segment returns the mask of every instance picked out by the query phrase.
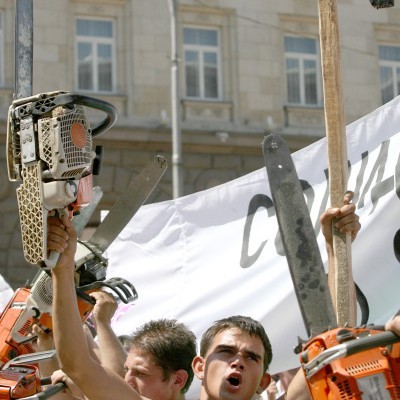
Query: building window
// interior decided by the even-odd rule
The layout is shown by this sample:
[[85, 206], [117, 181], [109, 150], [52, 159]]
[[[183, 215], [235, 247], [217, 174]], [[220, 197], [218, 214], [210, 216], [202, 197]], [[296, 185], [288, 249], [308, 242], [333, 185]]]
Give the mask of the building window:
[[391, 100], [400, 94], [400, 46], [390, 46], [380, 45], [379, 48], [380, 72], [381, 86], [381, 90], [382, 104], [384, 104]]
[[220, 100], [221, 94], [221, 83], [220, 46], [219, 31], [215, 29], [192, 28], [184, 27], [184, 45], [185, 93], [187, 98], [192, 98], [208, 100]]
[[285, 62], [286, 72], [287, 100], [289, 104], [293, 104], [307, 106], [320, 106], [322, 101], [321, 94], [321, 82], [320, 67], [318, 47], [318, 43], [316, 39], [303, 37], [285, 36]]
[[87, 19], [79, 18], [76, 21], [76, 33], [77, 87], [78, 90], [95, 92], [112, 92], [114, 89], [115, 75], [115, 57], [114, 53], [115, 45], [115, 38], [113, 21], [107, 20]]

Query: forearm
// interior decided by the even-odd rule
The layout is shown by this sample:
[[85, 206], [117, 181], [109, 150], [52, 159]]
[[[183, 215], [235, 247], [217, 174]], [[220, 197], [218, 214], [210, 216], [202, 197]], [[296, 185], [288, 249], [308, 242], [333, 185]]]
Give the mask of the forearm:
[[306, 382], [305, 375], [304, 377], [304, 373], [301, 368], [295, 376], [288, 387], [286, 399], [289, 400], [311, 400], [312, 398], [310, 395]]
[[124, 377], [124, 366], [126, 359], [127, 355], [121, 343], [109, 324], [103, 323], [99, 323], [97, 326], [97, 331], [100, 355], [101, 364], [107, 368], [112, 370], [122, 377]]
[[[74, 380], [74, 377], [86, 362], [89, 356], [89, 352], [84, 335], [81, 319], [78, 310], [74, 283], [73, 279], [74, 265], [65, 265], [53, 270], [53, 292], [54, 296], [53, 307], [53, 318], [54, 338], [60, 365], [63, 371]], [[66, 333], [73, 333], [73, 335]]]
[[115, 398], [139, 400], [140, 396], [119, 376], [112, 371], [107, 370], [96, 360], [92, 358], [84, 333], [81, 319], [78, 308], [74, 280], [74, 256], [76, 249], [76, 233], [71, 222], [63, 217], [64, 230], [60, 227], [61, 221], [53, 219], [49, 220], [48, 244], [52, 245], [50, 249], [61, 253], [56, 266], [52, 271], [53, 293], [53, 332], [55, 344], [58, 354], [60, 366], [66, 375], [81, 389], [85, 396], [92, 400], [108, 400]]

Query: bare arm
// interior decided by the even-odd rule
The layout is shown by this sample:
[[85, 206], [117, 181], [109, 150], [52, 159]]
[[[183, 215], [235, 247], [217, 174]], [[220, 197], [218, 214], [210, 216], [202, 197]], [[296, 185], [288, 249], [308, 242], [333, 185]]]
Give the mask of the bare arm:
[[[51, 334], [44, 331], [41, 327], [36, 324], [32, 325], [32, 333], [38, 337], [32, 344], [35, 351], [45, 351], [54, 349], [54, 341]], [[40, 363], [40, 371], [41, 377], [50, 377], [55, 370], [59, 369], [59, 365], [58, 360], [56, 355], [55, 357], [49, 360], [46, 360]]]
[[125, 374], [124, 367], [127, 355], [120, 341], [114, 332], [111, 326], [111, 319], [117, 308], [117, 303], [111, 294], [101, 291], [91, 293], [91, 296], [97, 300], [93, 312], [93, 316], [95, 321], [98, 338], [100, 360], [102, 365], [114, 371], [123, 378]]
[[289, 385], [287, 392], [286, 400], [313, 400], [308, 390], [304, 374], [302, 369], [300, 369], [295, 376]]
[[[32, 326], [32, 333], [36, 335], [37, 339], [33, 342], [33, 346], [35, 351], [45, 351], [54, 349], [54, 341], [51, 333], [45, 332], [40, 326], [36, 325], [36, 324]], [[54, 371], [59, 370], [59, 365], [57, 355], [54, 359], [46, 360], [39, 363], [39, 368], [42, 379], [43, 378], [51, 377]], [[63, 391], [55, 394], [52, 397], [53, 400], [75, 400], [75, 397], [71, 393], [67, 391]]]
[[76, 249], [76, 233], [71, 222], [65, 218], [61, 221], [55, 218], [49, 218], [49, 225], [48, 248], [61, 253], [56, 266], [52, 271], [53, 285], [53, 326], [54, 338], [61, 368], [79, 387], [87, 397], [93, 400], [109, 400], [115, 398], [122, 400], [137, 400], [141, 399], [140, 395], [119, 376], [112, 371], [106, 369], [96, 360], [91, 356], [84, 333], [77, 305], [74, 282], [74, 256]]

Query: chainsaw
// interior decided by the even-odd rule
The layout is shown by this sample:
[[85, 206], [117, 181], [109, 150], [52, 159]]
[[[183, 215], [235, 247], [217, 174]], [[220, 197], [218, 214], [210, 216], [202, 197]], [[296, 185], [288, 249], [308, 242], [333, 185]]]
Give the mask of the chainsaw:
[[[102, 151], [101, 147], [93, 148], [93, 138], [111, 128], [116, 121], [117, 113], [113, 105], [101, 100], [65, 91], [54, 91], [32, 95], [33, 60], [33, 0], [16, 0], [15, 37], [15, 83], [14, 100], [9, 108], [7, 127], [7, 154], [8, 176], [10, 180], [22, 182], [16, 190], [19, 212], [24, 256], [27, 261], [44, 269], [52, 269], [55, 265], [59, 255], [55, 252], [47, 253], [47, 219], [49, 214], [65, 215], [71, 218], [92, 201], [92, 175], [98, 172]], [[92, 128], [85, 109], [92, 109], [106, 115]]]
[[263, 146], [264, 159], [279, 227], [294, 288], [309, 339], [300, 341], [295, 351], [300, 354], [300, 363], [312, 398], [317, 400], [330, 399], [356, 400], [367, 399], [400, 399], [400, 337], [391, 332], [385, 332], [383, 327], [365, 324], [356, 328], [338, 327], [332, 301], [329, 292], [327, 278], [308, 210], [294, 164], [285, 141], [279, 135], [271, 134], [264, 139]]
[[[65, 215], [70, 219], [91, 202], [93, 165], [96, 158], [96, 152], [92, 150], [93, 136], [102, 132], [111, 127], [116, 118], [116, 110], [111, 104], [92, 98], [60, 91], [60, 92], [43, 93], [36, 96], [15, 100], [10, 107], [8, 115], [7, 148], [8, 176], [11, 181], [23, 181], [17, 189], [17, 196], [24, 254], [25, 258], [29, 263], [36, 264], [45, 269], [54, 267], [58, 257], [57, 253], [47, 254], [47, 218], [50, 213]], [[83, 106], [100, 109], [108, 115], [101, 123], [92, 130]]]
[[[106, 279], [108, 261], [103, 254], [153, 191], [166, 170], [167, 162], [163, 157], [157, 156], [147, 164], [143, 170], [133, 178], [128, 186], [115, 203], [88, 241], [78, 240], [75, 258], [75, 282], [78, 304], [82, 322], [86, 320], [93, 308], [95, 301], [89, 294], [104, 288], [110, 291], [120, 302], [129, 303], [137, 299], [138, 295], [133, 285], [125, 279], [117, 277]], [[52, 281], [49, 271], [40, 269], [36, 275], [31, 285], [17, 289], [12, 298], [0, 316], [0, 366], [17, 356], [32, 353], [33, 349], [31, 343], [36, 337], [31, 335], [31, 328], [33, 324], [37, 324], [48, 333], [52, 330]], [[102, 196], [102, 190], [96, 186], [93, 190], [93, 200], [91, 204], [83, 209], [72, 221], [79, 238]]]
[[43, 386], [51, 385], [51, 377], [41, 378], [37, 364], [42, 361], [48, 360], [54, 358], [56, 354], [55, 350], [50, 351], [46, 351], [33, 354], [23, 355], [18, 357], [4, 365], [4, 367], [0, 372], [0, 399], [18, 399], [33, 400], [46, 399], [65, 389], [66, 385], [62, 382], [57, 383], [44, 389]]

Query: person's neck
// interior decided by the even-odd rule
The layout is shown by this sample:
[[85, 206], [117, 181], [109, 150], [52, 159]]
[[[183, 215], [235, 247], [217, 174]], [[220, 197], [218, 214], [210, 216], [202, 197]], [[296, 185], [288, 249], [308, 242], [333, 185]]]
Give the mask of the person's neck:
[[176, 395], [175, 400], [185, 400], [185, 393], [180, 392]]

